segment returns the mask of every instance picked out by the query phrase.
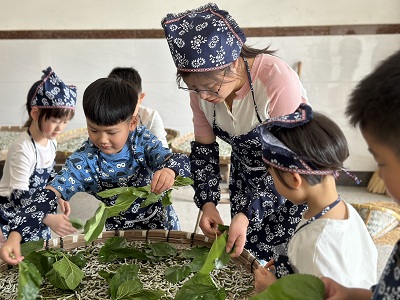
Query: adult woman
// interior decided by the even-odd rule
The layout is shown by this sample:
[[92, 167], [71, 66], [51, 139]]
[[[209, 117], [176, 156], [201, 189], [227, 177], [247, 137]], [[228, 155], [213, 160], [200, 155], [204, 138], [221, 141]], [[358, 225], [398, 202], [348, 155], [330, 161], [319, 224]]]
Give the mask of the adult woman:
[[219, 181], [220, 173], [218, 161], [219, 153], [216, 135], [232, 145], [230, 180], [229, 184], [232, 221], [230, 225], [227, 252], [231, 251], [235, 244], [236, 250], [232, 257], [240, 255], [247, 239], [246, 247], [262, 259], [269, 260], [272, 256], [274, 245], [291, 236], [300, 218], [303, 207], [293, 205], [278, 194], [273, 185], [273, 181], [261, 158], [261, 142], [255, 127], [268, 118], [287, 114], [296, 110], [300, 103], [307, 102], [304, 90], [296, 73], [285, 63], [267, 49], [258, 50], [244, 45], [246, 38], [241, 29], [227, 11], [220, 10], [215, 4], [211, 3], [199, 8], [178, 14], [169, 14], [161, 21], [171, 53], [177, 69], [177, 80], [180, 89], [189, 91], [193, 117], [195, 140], [192, 144], [190, 159], [195, 192], [194, 198], [196, 205], [204, 211], [200, 223], [200, 227], [206, 236], [215, 236], [216, 225], [223, 222], [216, 207], [220, 197]]

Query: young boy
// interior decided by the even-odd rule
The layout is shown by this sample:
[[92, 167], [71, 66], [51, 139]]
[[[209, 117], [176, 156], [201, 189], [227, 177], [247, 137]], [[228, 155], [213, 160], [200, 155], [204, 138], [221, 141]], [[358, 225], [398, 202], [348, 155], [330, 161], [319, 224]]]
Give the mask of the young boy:
[[[138, 94], [132, 84], [119, 78], [101, 78], [89, 85], [83, 96], [83, 107], [87, 123], [89, 139], [68, 158], [63, 168], [46, 188], [35, 193], [31, 198], [38, 199], [39, 204], [34, 207], [27, 205], [20, 212], [18, 218], [14, 218], [10, 225], [12, 232], [6, 243], [0, 251], [0, 255], [4, 261], [10, 264], [15, 264], [21, 261], [19, 242], [28, 240], [31, 229], [46, 225], [52, 228], [53, 224], [49, 224], [49, 219], [56, 211], [56, 199], [60, 197], [68, 201], [76, 192], [85, 192], [91, 194], [107, 205], [115, 204], [116, 197], [102, 199], [97, 192], [117, 187], [134, 186], [138, 187], [150, 184], [152, 192], [159, 194], [171, 188], [177, 175], [186, 177], [190, 176], [190, 164], [187, 156], [180, 154], [174, 154], [168, 149], [163, 147], [160, 141], [144, 126], [137, 126]], [[139, 208], [143, 200], [139, 198], [126, 212], [106, 220], [106, 230], [144, 229], [179, 229], [178, 219], [171, 205], [165, 211], [160, 201], [145, 208]], [[31, 211], [39, 211], [44, 212], [38, 217], [32, 218]], [[16, 258], [10, 258], [12, 253]]]
[[138, 99], [139, 109], [138, 114], [140, 125], [146, 126], [162, 143], [164, 147], [169, 147], [166, 137], [166, 133], [163, 122], [159, 113], [155, 110], [151, 108], [142, 105], [143, 100], [146, 95], [142, 90], [141, 78], [137, 70], [133, 68], [129, 67], [115, 67], [110, 73], [107, 77], [118, 77], [124, 80], [131, 82], [134, 86], [138, 93]]
[[[379, 168], [379, 175], [383, 180], [388, 191], [396, 202], [400, 204], [400, 187], [399, 183], [400, 167], [400, 142], [399, 138], [400, 126], [400, 50], [386, 60], [375, 70], [361, 81], [353, 92], [346, 110], [346, 114], [350, 119], [350, 123], [355, 126], [359, 125], [362, 134], [368, 145], [369, 150], [377, 163]], [[396, 244], [388, 260], [387, 264], [377, 285], [370, 289], [363, 289], [347, 288], [328, 278], [322, 278], [325, 284], [325, 297], [330, 300], [339, 299], [343, 300], [350, 299], [400, 299], [400, 239]]]

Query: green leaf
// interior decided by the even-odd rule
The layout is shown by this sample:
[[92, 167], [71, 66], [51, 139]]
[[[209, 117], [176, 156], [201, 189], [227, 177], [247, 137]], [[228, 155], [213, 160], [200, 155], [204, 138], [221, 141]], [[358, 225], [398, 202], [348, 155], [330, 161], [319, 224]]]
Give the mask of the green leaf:
[[120, 267], [119, 267], [116, 272], [114, 276], [112, 278], [109, 285], [109, 289], [111, 296], [112, 299], [116, 299], [119, 287], [125, 282], [127, 281], [131, 281], [131, 286], [132, 290], [139, 291], [143, 288], [143, 285], [138, 278], [139, 266], [135, 265], [124, 265]]
[[165, 294], [166, 293], [160, 290], [148, 290], [144, 289], [139, 292], [132, 295], [128, 298], [122, 298], [120, 299], [129, 300], [157, 300], [162, 298]]
[[231, 258], [230, 254], [225, 251], [223, 251], [220, 257], [215, 260], [215, 267], [216, 269], [220, 269], [226, 265], [230, 260]]
[[204, 253], [202, 254], [204, 255], [199, 255], [194, 258], [190, 265], [192, 272], [197, 272], [202, 268], [206, 261], [208, 256], [208, 252]]
[[161, 195], [160, 194], [150, 193], [145, 200], [141, 203], [140, 208], [143, 208], [153, 204], [159, 201], [161, 197]]
[[125, 192], [129, 192], [131, 188], [127, 187], [121, 187], [119, 188], [115, 188], [102, 191], [97, 193], [97, 195], [103, 198], [109, 198], [115, 195], [117, 195]]
[[296, 300], [308, 300], [306, 299], [320, 300], [324, 299], [325, 288], [323, 282], [317, 277], [313, 275], [303, 274], [290, 274], [279, 279], [272, 284], [264, 291], [251, 298], [251, 300], [271, 300], [275, 299]]
[[179, 282], [188, 277], [191, 272], [191, 267], [188, 265], [184, 265], [182, 266], [174, 266], [169, 268], [165, 270], [165, 279], [170, 282], [172, 283], [176, 283]]
[[111, 262], [118, 259], [125, 258], [134, 258], [143, 260], [147, 260], [148, 258], [145, 253], [139, 250], [132, 248], [127, 245], [126, 240], [122, 237], [113, 237], [108, 239], [104, 245], [100, 250], [99, 255], [99, 262]]
[[218, 225], [217, 229], [222, 233], [225, 231], [229, 231], [229, 227], [228, 225], [218, 224], [217, 227]]
[[177, 250], [175, 246], [172, 244], [171, 244], [164, 242], [159, 242], [157, 243], [150, 243], [148, 246], [148, 248], [153, 256], [157, 257], [174, 256], [177, 254]]
[[41, 239], [37, 241], [31, 241], [24, 243], [21, 244], [21, 255], [25, 257], [26, 256], [32, 252], [34, 252], [42, 249], [44, 245], [44, 239]]
[[53, 264], [56, 262], [57, 257], [58, 256], [46, 250], [41, 251], [29, 253], [24, 259], [25, 262], [29, 262], [35, 265], [43, 277], [53, 268]]
[[89, 243], [95, 240], [100, 234], [103, 230], [106, 220], [108, 216], [107, 213], [106, 206], [104, 203], [100, 203], [100, 204], [93, 217], [88, 220], [87, 221], [84, 227], [85, 239], [86, 243]]
[[112, 278], [115, 274], [115, 272], [108, 272], [103, 270], [99, 270], [98, 273], [101, 277], [105, 279], [109, 284]]
[[79, 230], [84, 228], [84, 224], [83, 221], [82, 221], [79, 219], [74, 218], [76, 219], [71, 219], [69, 220], [72, 225], [75, 229]]
[[42, 277], [39, 271], [34, 264], [27, 262], [22, 261], [18, 265], [19, 270], [18, 285], [18, 299], [25, 300], [36, 299], [39, 293], [42, 281]]
[[189, 249], [184, 250], [179, 256], [186, 258], [194, 258], [198, 256], [204, 256], [204, 254], [209, 252], [210, 248], [202, 246], [197, 246]]
[[76, 254], [71, 256], [68, 256], [68, 258], [72, 263], [76, 265], [81, 269], [85, 266], [87, 261], [86, 259], [83, 251], [81, 251]]
[[215, 261], [223, 256], [226, 251], [226, 246], [228, 235], [229, 234], [225, 231], [224, 233], [217, 237], [218, 238], [214, 241], [206, 260], [206, 261], [203, 266], [200, 270], [199, 272], [204, 274], [208, 274], [215, 269]]
[[171, 189], [165, 192], [163, 198], [162, 196], [161, 202], [163, 206], [163, 207], [168, 206], [172, 204], [172, 191]]
[[129, 209], [129, 208], [138, 198], [135, 194], [134, 196], [130, 190], [129, 192], [125, 192], [120, 194], [117, 199], [115, 205], [107, 207], [108, 211], [108, 217], [111, 217], [116, 216], [120, 214], [120, 212], [124, 212]]
[[218, 289], [215, 285], [209, 274], [196, 273], [191, 279], [187, 280], [180, 290], [176, 293], [175, 300], [201, 300], [205, 299], [210, 300], [223, 300], [226, 298], [226, 294], [224, 288]]
[[185, 186], [190, 185], [194, 183], [192, 179], [189, 177], [183, 177], [179, 175], [175, 178], [175, 181], [173, 186], [176, 187]]
[[143, 285], [137, 277], [136, 279], [132, 280], [128, 280], [119, 285], [116, 295], [115, 299], [124, 299], [128, 300], [129, 299], [133, 299], [133, 296], [143, 290]]
[[74, 264], [65, 256], [62, 259], [53, 264], [53, 268], [50, 272], [46, 274], [46, 277], [55, 287], [66, 290], [74, 290], [81, 282], [84, 276], [84, 271], [80, 270], [78, 266]]

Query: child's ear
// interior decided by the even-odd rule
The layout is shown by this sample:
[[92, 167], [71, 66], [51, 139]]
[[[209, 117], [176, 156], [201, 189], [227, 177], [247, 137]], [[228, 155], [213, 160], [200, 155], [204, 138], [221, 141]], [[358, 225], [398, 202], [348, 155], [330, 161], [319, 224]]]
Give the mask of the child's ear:
[[145, 93], [140, 93], [138, 99], [138, 104], [140, 104], [141, 105], [143, 100], [146, 95]]
[[40, 111], [38, 107], [35, 106], [31, 108], [30, 115], [33, 120], [37, 121], [39, 117], [39, 113]]
[[134, 114], [131, 119], [129, 123], [129, 131], [131, 131], [135, 130], [135, 127], [136, 129], [138, 123], [139, 117], [137, 114]]
[[298, 189], [301, 186], [302, 182], [302, 178], [300, 174], [296, 173], [292, 173], [292, 176], [291, 185], [294, 189]]

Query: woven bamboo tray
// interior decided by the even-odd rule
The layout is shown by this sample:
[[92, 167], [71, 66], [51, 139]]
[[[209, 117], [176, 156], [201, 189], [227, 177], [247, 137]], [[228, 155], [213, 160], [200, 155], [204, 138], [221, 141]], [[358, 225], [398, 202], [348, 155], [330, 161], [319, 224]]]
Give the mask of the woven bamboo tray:
[[388, 233], [395, 228], [400, 225], [400, 213], [390, 208], [389, 203], [385, 202], [377, 202], [373, 203], [360, 204], [352, 203], [353, 207], [357, 210], [364, 222], [370, 234], [373, 239], [377, 239], [383, 236]]
[[[187, 134], [182, 136], [175, 139], [171, 144], [171, 148], [173, 152], [181, 153], [189, 155], [191, 150], [190, 142], [194, 140], [194, 133], [189, 133]], [[231, 145], [230, 145], [224, 141], [217, 137], [217, 141], [220, 147], [220, 151], [219, 162], [224, 165], [226, 164], [230, 164], [231, 149]]]
[[57, 137], [57, 143], [56, 162], [63, 164], [68, 157], [85, 141], [88, 139], [87, 127], [75, 129], [66, 131]]
[[[124, 237], [129, 242], [139, 241], [162, 242], [168, 242], [177, 245], [181, 245], [190, 247], [197, 246], [211, 247], [214, 240], [200, 234], [172, 230], [170, 231], [153, 229], [155, 230], [130, 230], [113, 232], [115, 231], [105, 231], [92, 243], [96, 244], [105, 242], [110, 238], [116, 236]], [[76, 249], [74, 248], [85, 246], [84, 234], [80, 234], [76, 235], [72, 235], [61, 238], [49, 240], [47, 246], [51, 248], [59, 248], [67, 250]], [[251, 253], [244, 249], [242, 253], [238, 258], [233, 259], [235, 263], [243, 266], [248, 272], [252, 272], [260, 266], [259, 262]], [[0, 273], [6, 270], [10, 267], [0, 259]]]

